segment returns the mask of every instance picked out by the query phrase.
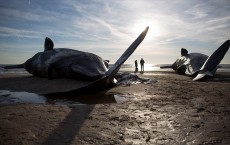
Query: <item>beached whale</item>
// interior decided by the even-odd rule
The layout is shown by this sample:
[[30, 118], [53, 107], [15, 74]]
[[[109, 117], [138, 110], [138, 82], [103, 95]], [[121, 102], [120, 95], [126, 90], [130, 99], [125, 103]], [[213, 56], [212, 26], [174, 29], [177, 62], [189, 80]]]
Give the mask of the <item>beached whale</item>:
[[230, 40], [226, 40], [211, 56], [208, 57], [207, 55], [199, 53], [192, 53], [188, 54], [188, 52], [186, 49], [182, 48], [181, 51], [181, 57], [178, 58], [172, 65], [168, 66], [162, 66], [159, 68], [171, 68], [177, 72], [178, 74], [183, 75], [193, 76], [196, 77], [192, 80], [195, 81], [199, 80], [207, 76], [214, 76], [215, 73], [218, 68], [218, 66], [221, 61], [224, 57], [228, 50], [230, 46]]
[[46, 37], [44, 47], [44, 52], [39, 52], [29, 59], [24, 63], [19, 65], [9, 66], [5, 66], [6, 69], [15, 68], [25, 68], [27, 71], [35, 76], [43, 77], [47, 77], [51, 79], [54, 78], [60, 77], [76, 79], [83, 80], [95, 80], [101, 77], [108, 70], [106, 66], [108, 62], [103, 60], [102, 58], [94, 54], [66, 48], [61, 48], [53, 49], [54, 44], [52, 40], [51, 39]]
[[74, 79], [79, 80], [83, 80], [90, 81], [89, 85], [84, 85], [84, 87], [89, 86], [99, 86], [103, 88], [110, 86], [116, 83], [116, 81], [114, 78], [116, 73], [117, 73], [121, 66], [129, 57], [135, 50], [138, 46], [144, 39], [148, 31], [149, 27], [147, 27], [131, 45], [127, 49], [116, 62], [112, 67], [108, 69], [108, 61], [104, 60], [100, 57], [92, 53], [86, 52], [65, 48], [59, 48], [53, 49], [54, 45], [52, 40], [46, 37], [44, 47], [44, 52], [39, 52], [22, 64], [9, 66], [5, 66], [4, 69], [21, 68], [25, 68], [27, 71], [35, 76], [52, 78], [61, 77]]

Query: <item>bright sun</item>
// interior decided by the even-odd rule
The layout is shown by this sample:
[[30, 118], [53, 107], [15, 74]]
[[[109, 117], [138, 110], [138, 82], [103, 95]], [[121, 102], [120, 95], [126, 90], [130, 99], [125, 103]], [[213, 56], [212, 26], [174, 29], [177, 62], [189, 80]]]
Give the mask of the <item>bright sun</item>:
[[151, 39], [151, 40], [156, 38], [157, 36], [161, 35], [161, 31], [162, 32], [159, 24], [156, 22], [149, 20], [143, 20], [136, 22], [133, 27], [133, 31], [136, 36], [137, 36], [148, 26], [149, 26], [148, 37], [145, 38], [149, 40]]

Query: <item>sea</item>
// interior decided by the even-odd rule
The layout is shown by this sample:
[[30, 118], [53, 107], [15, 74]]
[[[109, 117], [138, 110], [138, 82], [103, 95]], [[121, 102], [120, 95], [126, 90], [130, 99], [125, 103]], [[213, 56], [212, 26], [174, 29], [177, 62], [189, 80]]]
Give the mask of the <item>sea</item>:
[[[145, 64], [144, 68], [145, 72], [152, 72], [173, 71], [173, 70], [169, 68], [165, 69], [161, 69], [160, 66], [167, 66], [171, 64]], [[5, 66], [8, 64], [0, 64], [0, 76], [1, 74], [16, 73], [26, 73], [28, 72], [24, 69], [8, 69], [10, 70], [3, 69], [3, 66]], [[134, 72], [135, 70], [135, 65], [133, 64], [123, 64], [120, 69], [119, 71], [122, 72]], [[230, 72], [230, 64], [220, 64], [218, 69], [217, 72]], [[109, 67], [110, 67], [114, 64], [110, 64]], [[139, 70], [140, 72], [140, 67]]]
[[[171, 68], [163, 69], [160, 68], [160, 66], [169, 66], [172, 64], [145, 64], [144, 67], [145, 72], [154, 72], [169, 71], [174, 71]], [[133, 64], [123, 64], [121, 68], [120, 67], [120, 71], [124, 72], [128, 71], [126, 72], [131, 72], [135, 71], [135, 65]], [[218, 70], [218, 72], [230, 72], [230, 64], [220, 64]], [[139, 69], [140, 71], [140, 68]]]

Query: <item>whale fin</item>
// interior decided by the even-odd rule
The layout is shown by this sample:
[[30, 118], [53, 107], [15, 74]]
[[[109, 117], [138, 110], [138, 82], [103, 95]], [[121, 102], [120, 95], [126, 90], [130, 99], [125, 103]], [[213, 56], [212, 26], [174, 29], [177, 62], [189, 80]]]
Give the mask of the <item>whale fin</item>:
[[54, 44], [52, 40], [50, 38], [46, 37], [45, 40], [44, 47], [44, 51], [51, 50], [53, 50]]
[[230, 46], [230, 40], [227, 40], [210, 56], [208, 58], [203, 65], [200, 70], [198, 74], [193, 80], [196, 81], [201, 79], [205, 76], [208, 75], [212, 77], [214, 72], [212, 71], [215, 70], [216, 69], [218, 65], [224, 57], [228, 50]]
[[24, 64], [19, 64], [17, 65], [13, 65], [3, 66], [4, 69], [11, 69], [24, 68]]
[[149, 25], [139, 36], [127, 49], [115, 63], [105, 74], [104, 77], [108, 77], [107, 83], [112, 82], [113, 78], [114, 80], [115, 75], [119, 70], [121, 66], [129, 57], [135, 50], [144, 39], [148, 31], [149, 27]]
[[121, 66], [129, 57], [135, 50], [144, 39], [148, 31], [149, 27], [147, 27], [139, 36], [127, 49], [115, 63], [101, 78], [87, 85], [77, 89], [66, 92], [60, 92], [45, 94], [47, 96], [45, 97], [67, 95], [81, 93], [88, 92], [88, 90], [98, 91], [101, 90], [106, 89], [110, 87], [112, 86], [110, 85], [114, 85], [114, 78], [116, 74], [119, 70]]
[[163, 65], [159, 67], [161, 68], [159, 69], [164, 69], [173, 68], [173, 66], [171, 65]]
[[186, 56], [188, 53], [187, 49], [183, 48], [181, 48], [181, 56]]
[[211, 71], [208, 71], [204, 72], [199, 72], [197, 76], [192, 80], [194, 81], [196, 81], [200, 80], [206, 76], [213, 76], [213, 73], [209, 72]]
[[121, 66], [129, 57], [135, 50], [144, 39], [148, 31], [149, 27], [146, 27], [146, 28], [139, 36], [127, 49], [115, 63], [101, 78], [91, 83], [87, 88], [91, 86], [98, 89], [98, 88], [101, 89], [106, 88], [108, 86], [114, 85], [114, 78], [116, 74], [119, 70]]

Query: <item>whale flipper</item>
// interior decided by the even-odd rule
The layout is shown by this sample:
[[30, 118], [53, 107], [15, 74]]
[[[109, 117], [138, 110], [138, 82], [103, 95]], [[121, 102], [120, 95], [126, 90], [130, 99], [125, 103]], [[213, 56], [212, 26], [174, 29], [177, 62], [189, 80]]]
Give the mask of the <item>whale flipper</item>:
[[51, 50], [53, 50], [54, 44], [52, 40], [50, 38], [46, 37], [45, 40], [44, 47], [44, 51]]
[[195, 81], [202, 79], [204, 76], [209, 75], [207, 76], [211, 76], [214, 74], [212, 73], [215, 69], [216, 71], [217, 66], [221, 61], [224, 57], [228, 50], [230, 46], [230, 40], [227, 40], [210, 56], [208, 58], [203, 65], [200, 70], [198, 74], [193, 80], [194, 81]]
[[112, 85], [113, 85], [114, 81], [113, 81], [116, 74], [119, 70], [121, 66], [129, 57], [135, 50], [144, 39], [148, 31], [149, 27], [147, 27], [139, 36], [127, 49], [115, 63], [101, 78], [93, 82], [89, 83], [89, 84], [77, 89], [66, 92], [57, 92], [53, 93], [45, 94], [47, 97], [54, 96], [63, 95], [63, 94], [67, 95], [70, 94], [74, 94], [84, 92], [90, 89], [91, 90], [97, 90], [105, 89]]
[[104, 77], [109, 77], [109, 80], [107, 81], [112, 81], [112, 80], [114, 77], [116, 73], [117, 73], [121, 66], [129, 57], [135, 50], [144, 39], [148, 31], [149, 27], [149, 25], [139, 36], [127, 49], [116, 62], [105, 74]]
[[173, 68], [173, 66], [171, 65], [163, 65], [159, 67], [161, 68], [159, 69], [164, 69]]
[[11, 69], [24, 68], [24, 64], [19, 64], [17, 65], [13, 65], [3, 66], [4, 69]]

